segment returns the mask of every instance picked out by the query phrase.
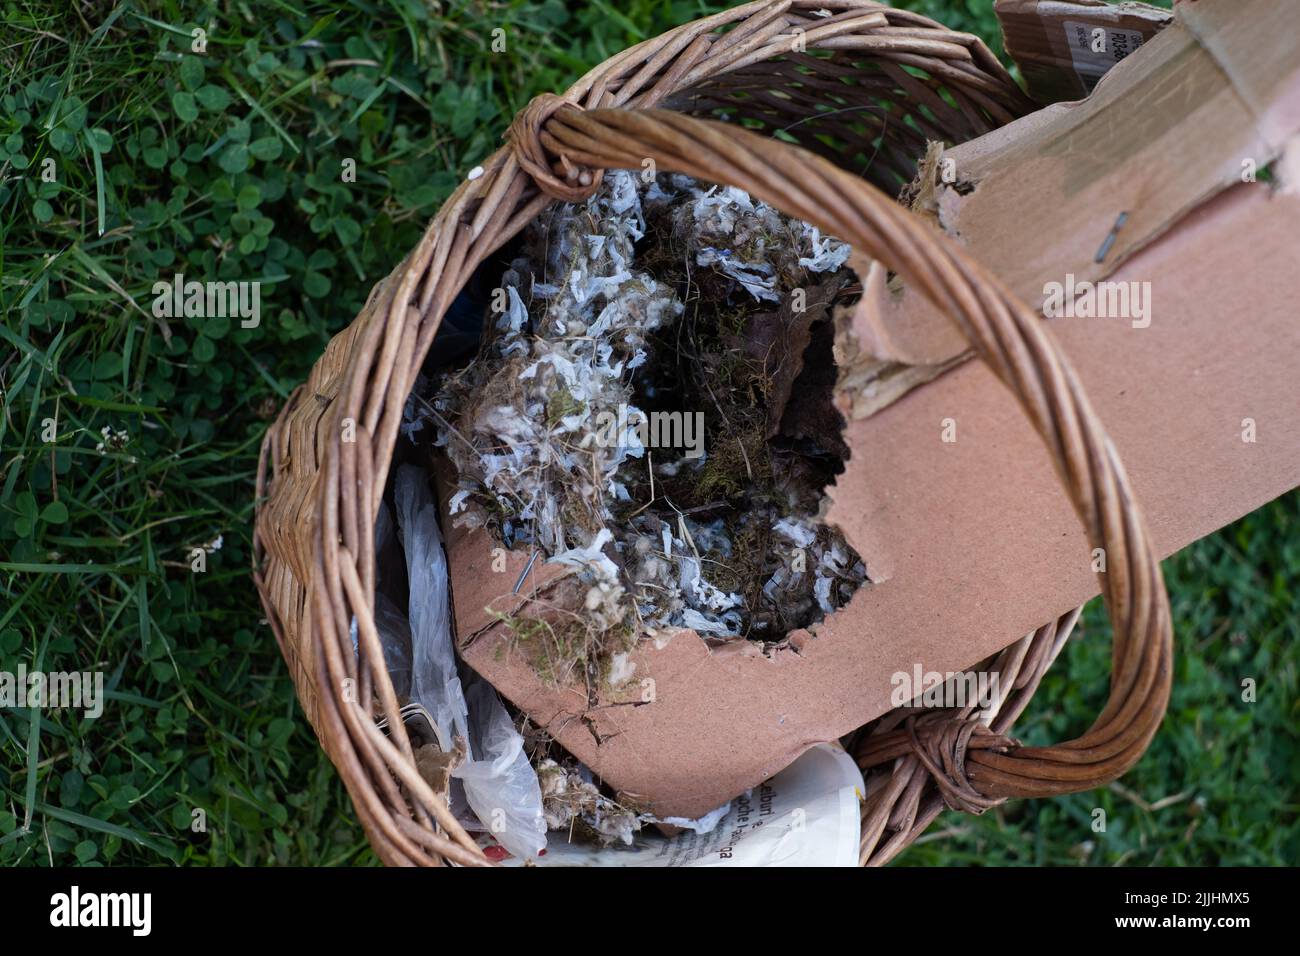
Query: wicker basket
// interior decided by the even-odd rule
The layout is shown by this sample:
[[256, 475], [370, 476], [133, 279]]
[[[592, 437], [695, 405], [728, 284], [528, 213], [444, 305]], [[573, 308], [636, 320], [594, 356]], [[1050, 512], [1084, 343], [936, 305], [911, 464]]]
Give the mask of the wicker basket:
[[[375, 852], [388, 864], [488, 863], [418, 772], [400, 719], [390, 719], [391, 737], [375, 727], [377, 717], [396, 717], [397, 703], [373, 621], [373, 529], [407, 396], [446, 310], [476, 267], [554, 200], [574, 201], [592, 194], [606, 168], [641, 168], [643, 163], [738, 187], [877, 258], [947, 312], [1019, 403], [1046, 444], [1093, 545], [1105, 549], [1109, 571], [1099, 577], [1115, 633], [1110, 698], [1094, 725], [1078, 739], [1048, 748], [1024, 748], [1006, 735], [1077, 621], [1077, 610], [1027, 636], [984, 664], [1007, 690], [993, 717], [982, 722], [972, 711], [892, 712], [855, 734], [849, 745], [868, 777], [861, 841], [862, 864], [883, 864], [916, 838], [945, 806], [977, 813], [1008, 798], [1080, 792], [1118, 777], [1141, 756], [1161, 720], [1170, 691], [1172, 639], [1164, 582], [1124, 471], [1071, 369], [1040, 318], [938, 232], [889, 198], [911, 179], [928, 140], [961, 141], [994, 129], [1033, 108], [979, 39], [867, 0], [764, 0], [683, 26], [612, 57], [560, 96], [541, 96], [515, 118], [506, 145], [456, 190], [406, 259], [373, 289], [360, 316], [334, 339], [266, 435], [258, 472], [254, 578], [306, 714], [340, 773]], [[358, 621], [359, 654], [354, 654], [349, 624]], [[800, 148], [767, 137], [780, 131]]]

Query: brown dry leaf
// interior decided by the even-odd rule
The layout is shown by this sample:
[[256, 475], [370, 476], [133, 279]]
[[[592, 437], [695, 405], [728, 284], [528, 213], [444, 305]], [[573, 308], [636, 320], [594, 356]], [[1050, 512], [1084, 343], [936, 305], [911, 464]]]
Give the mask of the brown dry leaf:
[[802, 303], [794, 293], [786, 296], [777, 311], [753, 314], [748, 321], [743, 349], [746, 355], [762, 364], [770, 386], [767, 393], [767, 426], [766, 437], [771, 438], [780, 432], [787, 405], [791, 400], [794, 384], [803, 370], [805, 352], [813, 337], [813, 327], [829, 318], [831, 303], [846, 281], [843, 276], [833, 276], [825, 281], [805, 288]]
[[467, 745], [462, 737], [456, 736], [452, 752], [445, 752], [435, 743], [427, 743], [415, 749], [414, 754], [417, 769], [421, 776], [437, 794], [444, 795], [448, 792], [451, 772], [465, 760]]
[[792, 386], [790, 395], [779, 423], [779, 444], [785, 444], [805, 455], [816, 458], [832, 455], [841, 462], [849, 457], [849, 449], [843, 438], [845, 421], [834, 400], [838, 371], [833, 357], [834, 323], [826, 321], [816, 324], [811, 330], [809, 345], [803, 356], [804, 367]]

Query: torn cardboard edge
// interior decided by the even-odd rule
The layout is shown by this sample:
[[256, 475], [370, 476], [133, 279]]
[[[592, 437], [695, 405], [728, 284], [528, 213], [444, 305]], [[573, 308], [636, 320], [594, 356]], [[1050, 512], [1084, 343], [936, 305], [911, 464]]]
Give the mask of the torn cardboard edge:
[[[1074, 276], [1075, 283], [1102, 281], [1187, 214], [1219, 192], [1276, 164], [1282, 174], [1300, 159], [1289, 145], [1300, 130], [1300, 64], [1293, 54], [1288, 14], [1263, 0], [1179, 5], [1177, 19], [1144, 47], [1140, 56], [1125, 59], [1110, 72], [1106, 84], [1085, 101], [1052, 105], [968, 143], [948, 149], [931, 147], [909, 192], [913, 209], [971, 250], [1029, 306], [1041, 309], [1047, 284]], [[882, 359], [918, 366], [942, 365], [970, 353], [962, 333], [920, 295], [893, 281], [885, 292], [863, 300], [857, 320]]]
[[[1085, 103], [1052, 108], [959, 149], [977, 170], [980, 156], [999, 158], [967, 194], [939, 189], [939, 220], [1022, 296], [1037, 303], [1044, 279], [1068, 273], [1150, 284], [1156, 319], [1141, 330], [1122, 319], [1055, 318], [1051, 324], [1126, 465], [1159, 553], [1165, 556], [1300, 484], [1300, 404], [1293, 383], [1300, 346], [1291, 290], [1300, 240], [1300, 198], [1257, 184], [1226, 188], [1225, 150], [1269, 138], [1240, 118], [1241, 84], [1250, 83], [1256, 114], [1278, 124], [1300, 107], [1294, 81], [1300, 66], [1274, 10], [1253, 0], [1243, 4], [1196, 3], [1195, 36], [1175, 24], [1121, 64]], [[836, 486], [830, 516], [856, 550], [889, 572], [789, 651], [766, 657], [716, 651], [682, 632], [662, 646], [644, 643], [632, 655], [639, 698], [592, 701], [586, 689], [547, 687], [500, 631], [481, 630], [461, 649], [465, 660], [619, 793], [640, 799], [660, 816], [697, 817], [778, 771], [815, 743], [840, 738], [896, 706], [892, 674], [961, 671], [1098, 593], [1087, 542], [1045, 453], [1015, 401], [983, 365], [966, 362], [865, 417], [848, 421], [852, 447], [880, 452], [854, 455]], [[508, 591], [530, 556], [512, 553], [498, 578], [486, 549], [480, 559], [451, 566], [458, 614], [475, 615], [481, 589]], [[1121, 209], [1132, 213], [1111, 258], [1095, 264], [1095, 251]], [[919, 296], [903, 290], [901, 322], [924, 323]], [[1246, 73], [1231, 81], [1221, 65], [1253, 58]], [[957, 442], [940, 441], [940, 422], [956, 422]], [[1241, 422], [1256, 421], [1260, 439], [1242, 442]], [[945, 219], [943, 198], [960, 195]]]

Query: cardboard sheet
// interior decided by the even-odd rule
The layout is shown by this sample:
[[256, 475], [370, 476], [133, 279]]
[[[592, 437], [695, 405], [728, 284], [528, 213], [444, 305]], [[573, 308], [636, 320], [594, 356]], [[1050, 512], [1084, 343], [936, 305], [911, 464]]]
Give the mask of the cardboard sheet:
[[[1300, 105], [1295, 83], [1300, 57], [1247, 19], [1268, 15], [1264, 1], [1203, 3], [1187, 29], [1171, 27], [1119, 66], [1086, 104], [1046, 112], [970, 145], [972, 191], [937, 191], [940, 220], [1030, 302], [1041, 302], [1044, 283], [1065, 276], [1149, 284], [1150, 323], [1140, 328], [1127, 317], [1050, 320], [1122, 456], [1162, 556], [1170, 553], [1300, 484], [1300, 323], [1296, 322], [1294, 283], [1300, 272], [1300, 198], [1285, 189], [1234, 179], [1243, 143], [1261, 157], [1281, 151]], [[484, 608], [548, 597], [548, 566], [538, 561], [519, 594], [512, 593], [529, 555], [511, 552], [495, 568], [486, 532], [449, 531], [454, 602], [463, 658], [607, 782], [666, 816], [698, 817], [787, 766], [811, 745], [846, 734], [890, 709], [893, 674], [962, 671], [1098, 592], [1085, 539], [1044, 451], [1010, 395], [981, 364], [967, 361], [870, 416], [851, 420], [846, 435], [854, 456], [834, 489], [831, 517], [866, 561], [872, 579], [842, 611], [768, 655], [742, 641], [712, 649], [692, 632], [681, 632], [662, 648], [642, 642], [626, 692], [613, 699], [546, 685]], [[1130, 218], [1101, 264], [1094, 255], [1121, 210]], [[920, 297], [903, 295], [902, 321], [931, 322], [907, 311]], [[964, 345], [950, 341], [930, 358], [952, 358]], [[955, 423], [956, 441], [941, 440], [944, 420]], [[1233, 79], [1223, 66], [1242, 62]]]
[[[1042, 306], [1045, 284], [1071, 273], [1078, 280], [1101, 280], [1207, 198], [1276, 164], [1300, 129], [1300, 59], [1295, 50], [1292, 15], [1270, 0], [1203, 0], [1178, 6], [1179, 18], [1135, 55], [1114, 68], [1098, 91], [1085, 101], [1050, 106], [976, 140], [928, 156], [916, 207], [968, 248], [1032, 307]], [[870, 303], [871, 313], [857, 317], [874, 328], [869, 338], [882, 345], [881, 356], [923, 366], [942, 363], [967, 350], [961, 334], [917, 293], [896, 286]]]
[[1173, 18], [1169, 11], [1138, 2], [1111, 3], [1106, 0], [997, 0], [995, 7], [1008, 54], [1018, 63], [1031, 95], [1042, 104], [1083, 98], [1092, 92], [1102, 77], [1114, 66], [1141, 47]]

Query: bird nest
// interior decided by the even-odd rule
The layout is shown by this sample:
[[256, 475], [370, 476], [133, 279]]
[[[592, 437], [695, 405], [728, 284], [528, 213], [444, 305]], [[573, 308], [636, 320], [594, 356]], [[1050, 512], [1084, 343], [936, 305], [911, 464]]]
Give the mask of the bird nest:
[[866, 563], [825, 518], [825, 492], [849, 454], [833, 395], [835, 381], [833, 309], [857, 294], [847, 245], [733, 188], [702, 183], [681, 175], [652, 176], [623, 171], [608, 174], [600, 191], [581, 203], [558, 203], [536, 219], [509, 256], [471, 328], [481, 341], [470, 361], [424, 379], [407, 411], [406, 434], [431, 439], [457, 470], [448, 510], [459, 523], [485, 523], [504, 547], [533, 549], [545, 560], [579, 568], [582, 633], [553, 640], [543, 659], [552, 675], [572, 675], [577, 666], [616, 684], [623, 654], [641, 637], [664, 639], [685, 628], [713, 640], [781, 641], [788, 632], [815, 624], [842, 606], [867, 579]]

